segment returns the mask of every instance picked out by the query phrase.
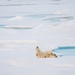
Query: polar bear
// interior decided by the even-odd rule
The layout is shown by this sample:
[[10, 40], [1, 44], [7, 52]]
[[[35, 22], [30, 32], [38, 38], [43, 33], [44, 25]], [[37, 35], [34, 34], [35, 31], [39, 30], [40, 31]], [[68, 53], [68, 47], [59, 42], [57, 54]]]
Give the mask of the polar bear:
[[37, 45], [36, 50], [36, 57], [39, 58], [57, 58], [57, 55], [49, 51], [43, 52], [42, 53], [38, 46]]

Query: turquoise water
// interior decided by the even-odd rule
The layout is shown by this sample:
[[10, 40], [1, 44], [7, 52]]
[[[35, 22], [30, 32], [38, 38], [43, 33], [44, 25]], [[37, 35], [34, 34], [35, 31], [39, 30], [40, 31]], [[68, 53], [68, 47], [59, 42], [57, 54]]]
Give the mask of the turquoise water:
[[67, 46], [63, 47], [58, 47], [58, 48], [53, 50], [53, 52], [60, 53], [61, 55], [59, 56], [75, 56], [75, 46]]

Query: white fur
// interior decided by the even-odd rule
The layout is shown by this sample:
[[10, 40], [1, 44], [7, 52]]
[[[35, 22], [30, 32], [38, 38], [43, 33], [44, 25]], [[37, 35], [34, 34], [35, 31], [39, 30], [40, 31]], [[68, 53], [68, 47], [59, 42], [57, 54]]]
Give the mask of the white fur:
[[42, 53], [38, 46], [37, 45], [36, 50], [36, 57], [39, 58], [56, 58], [57, 57], [56, 54], [53, 53], [49, 51], [43, 52]]

